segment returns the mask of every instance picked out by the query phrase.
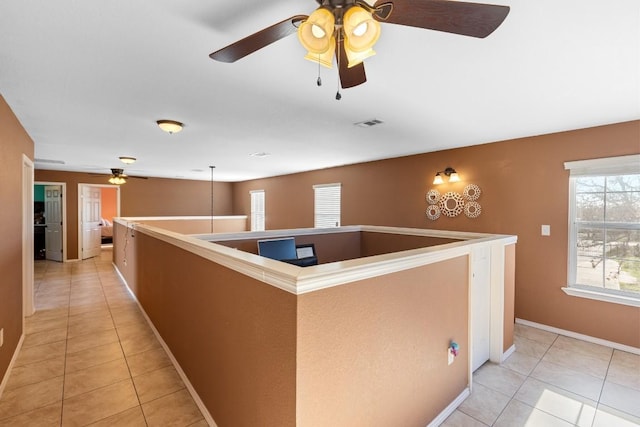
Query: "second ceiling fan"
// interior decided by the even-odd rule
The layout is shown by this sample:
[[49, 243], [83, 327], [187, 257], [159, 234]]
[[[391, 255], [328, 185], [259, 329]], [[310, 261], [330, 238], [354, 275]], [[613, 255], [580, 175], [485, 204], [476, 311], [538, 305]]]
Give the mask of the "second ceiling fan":
[[372, 6], [362, 0], [315, 0], [321, 5], [310, 15], [295, 15], [229, 45], [208, 55], [214, 60], [231, 63], [296, 32], [302, 45], [309, 51], [305, 58], [330, 68], [335, 54], [342, 88], [350, 88], [366, 82], [366, 77], [363, 60], [375, 54], [373, 46], [380, 35], [380, 27], [379, 22], [409, 26], [480, 38], [488, 36], [503, 22], [510, 10], [508, 6], [463, 2], [448, 0], [379, 0]]

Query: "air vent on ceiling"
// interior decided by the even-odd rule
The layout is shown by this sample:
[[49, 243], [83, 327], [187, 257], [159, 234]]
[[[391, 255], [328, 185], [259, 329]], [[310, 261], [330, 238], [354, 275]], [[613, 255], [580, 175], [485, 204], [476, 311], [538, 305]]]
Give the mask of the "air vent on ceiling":
[[363, 122], [354, 123], [354, 125], [366, 128], [378, 125], [383, 123], [384, 122], [378, 119], [370, 119], [372, 120], [361, 121]]
[[36, 163], [40, 163], [57, 164], [61, 164], [61, 165], [65, 164], [65, 162], [61, 160], [45, 159], [35, 158], [34, 161]]
[[272, 154], [265, 152], [255, 152], [250, 154], [248, 156], [255, 157], [261, 158], [270, 156]]

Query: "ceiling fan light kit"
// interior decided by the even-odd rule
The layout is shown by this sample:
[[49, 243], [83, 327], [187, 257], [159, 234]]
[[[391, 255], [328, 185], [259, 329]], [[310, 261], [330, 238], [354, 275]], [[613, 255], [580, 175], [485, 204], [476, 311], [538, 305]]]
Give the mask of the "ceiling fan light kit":
[[116, 185], [121, 185], [126, 183], [126, 176], [124, 173], [123, 169], [116, 168], [112, 168], [111, 170], [112, 174], [108, 181], [110, 183]]
[[300, 43], [307, 51], [305, 58], [331, 69], [335, 55], [338, 66], [338, 71], [342, 88], [350, 88], [366, 82], [366, 77], [363, 61], [375, 54], [373, 47], [379, 38], [381, 31], [379, 22], [408, 26], [480, 38], [486, 37], [502, 24], [511, 9], [507, 6], [475, 3], [452, 0], [377, 0], [373, 6], [362, 0], [315, 0], [321, 5], [309, 15], [295, 15], [214, 52], [209, 55], [214, 60], [232, 63], [297, 31]]

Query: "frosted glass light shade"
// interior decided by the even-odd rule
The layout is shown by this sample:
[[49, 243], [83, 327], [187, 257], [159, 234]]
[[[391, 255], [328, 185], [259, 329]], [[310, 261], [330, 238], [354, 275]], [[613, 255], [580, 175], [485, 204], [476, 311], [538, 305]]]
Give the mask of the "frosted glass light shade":
[[459, 182], [460, 180], [459, 176], [458, 176], [457, 172], [454, 172], [450, 174], [449, 178], [449, 182]]
[[442, 184], [444, 182], [440, 173], [437, 173], [434, 178], [433, 183], [435, 185]]
[[133, 164], [136, 160], [136, 158], [128, 156], [120, 156], [119, 159], [122, 162], [126, 164]]
[[345, 12], [343, 20], [343, 29], [345, 37], [345, 42], [353, 52], [361, 52], [370, 51], [380, 36], [380, 24], [374, 20], [371, 14], [363, 8], [359, 6], [353, 6]]
[[302, 22], [299, 27], [297, 33], [300, 42], [309, 53], [316, 55], [326, 53], [333, 45], [335, 50], [335, 42], [331, 43], [334, 35], [334, 31], [335, 19], [332, 13], [327, 9], [320, 7], [311, 14], [306, 21]]
[[327, 68], [332, 68], [334, 55], [336, 46], [335, 37], [331, 37], [330, 42], [330, 47], [326, 52], [317, 54], [316, 53], [308, 52], [304, 58], [310, 61], [318, 63], [323, 66]]
[[183, 127], [183, 124], [179, 122], [171, 120], [158, 120], [157, 125], [164, 131], [171, 134], [176, 133], [181, 131]]
[[344, 45], [345, 52], [348, 60], [348, 68], [350, 68], [361, 63], [366, 59], [376, 54], [376, 53], [373, 49], [369, 49], [364, 51], [355, 51], [351, 49], [347, 39], [346, 38]]
[[126, 181], [123, 177], [117, 176], [111, 176], [113, 177], [109, 178], [108, 182], [115, 185], [120, 185], [126, 183]]

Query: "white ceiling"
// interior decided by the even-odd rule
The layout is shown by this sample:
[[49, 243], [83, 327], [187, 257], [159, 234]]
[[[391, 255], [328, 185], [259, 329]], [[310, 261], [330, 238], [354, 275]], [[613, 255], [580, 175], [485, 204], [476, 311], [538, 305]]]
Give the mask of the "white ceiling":
[[[304, 51], [294, 34], [232, 64], [213, 62], [208, 53], [293, 15], [311, 13], [317, 5], [314, 0], [230, 0], [79, 1], [0, 0], [0, 91], [35, 142], [35, 158], [64, 161], [64, 165], [36, 162], [36, 168], [99, 172], [122, 166], [117, 157], [127, 155], [139, 158], [135, 164], [125, 169], [130, 175], [208, 180], [214, 164], [216, 181], [238, 181], [606, 124], [640, 118], [640, 2], [636, 0], [498, 0], [492, 3], [510, 5], [511, 11], [502, 25], [485, 40], [383, 23], [376, 56], [366, 60], [367, 83], [342, 92], [342, 100], [336, 102], [337, 70], [321, 70], [323, 86], [316, 86], [317, 65], [303, 59]], [[154, 123], [160, 118], [185, 122], [184, 131], [171, 135], [161, 132]], [[385, 123], [366, 129], [354, 123], [377, 118]], [[265, 157], [250, 157], [250, 153], [270, 153]]]

